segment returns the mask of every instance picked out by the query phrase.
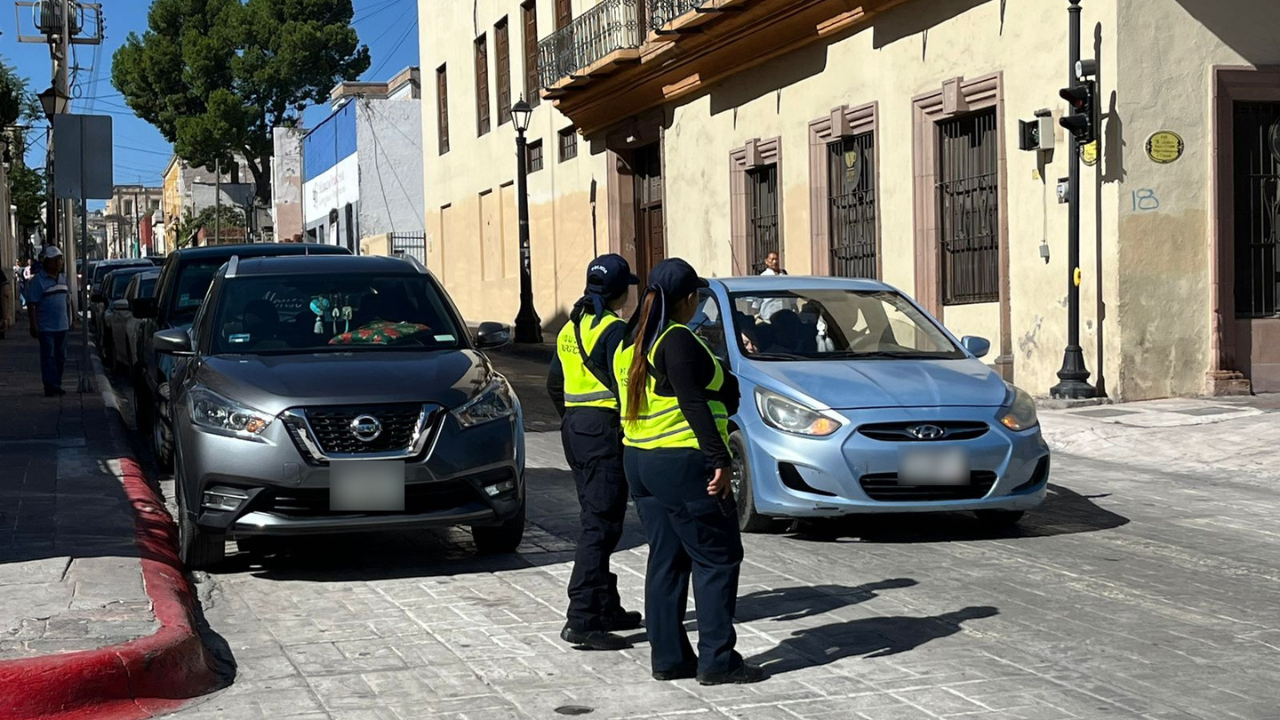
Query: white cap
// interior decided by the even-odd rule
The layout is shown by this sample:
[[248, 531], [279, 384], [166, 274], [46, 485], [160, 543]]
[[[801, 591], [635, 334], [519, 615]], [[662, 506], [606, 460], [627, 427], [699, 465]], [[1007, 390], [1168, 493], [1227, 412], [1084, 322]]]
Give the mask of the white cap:
[[63, 254], [59, 248], [55, 246], [46, 246], [41, 254], [42, 259], [51, 259], [59, 257]]

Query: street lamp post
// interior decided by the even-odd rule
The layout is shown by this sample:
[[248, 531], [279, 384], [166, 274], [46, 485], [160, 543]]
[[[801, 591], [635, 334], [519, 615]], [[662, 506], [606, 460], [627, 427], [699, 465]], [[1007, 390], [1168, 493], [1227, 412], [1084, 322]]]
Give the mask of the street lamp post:
[[525, 134], [529, 126], [532, 109], [522, 97], [511, 109], [513, 121], [516, 131], [518, 216], [521, 263], [520, 306], [515, 321], [515, 341], [522, 343], [542, 343], [542, 335], [540, 319], [534, 307], [532, 288], [527, 175], [527, 150]]

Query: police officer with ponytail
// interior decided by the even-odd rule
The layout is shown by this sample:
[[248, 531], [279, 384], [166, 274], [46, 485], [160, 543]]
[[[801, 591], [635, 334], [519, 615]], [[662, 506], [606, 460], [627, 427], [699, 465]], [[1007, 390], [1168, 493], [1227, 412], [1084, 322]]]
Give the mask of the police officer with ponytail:
[[[628, 336], [614, 357], [624, 435], [626, 476], [650, 545], [645, 587], [645, 610], [653, 676], [660, 681], [694, 677], [703, 685], [756, 682], [765, 678], [762, 669], [746, 663], [735, 650], [736, 636], [733, 624], [743, 550], [731, 487], [731, 458], [728, 442], [728, 417], [738, 411], [738, 381], [686, 325], [698, 309], [698, 290], [708, 285], [685, 260], [667, 259], [653, 267], [639, 307], [628, 326]], [[683, 628], [690, 577], [693, 583], [699, 639], [696, 655]]]
[[621, 538], [627, 500], [627, 486], [624, 474], [618, 400], [611, 367], [613, 354], [625, 334], [626, 323], [615, 313], [627, 302], [630, 288], [638, 283], [624, 258], [612, 253], [595, 259], [589, 265], [585, 293], [572, 309], [569, 321], [561, 330], [548, 379], [548, 391], [562, 417], [562, 443], [576, 483], [580, 505], [581, 533], [568, 589], [569, 605], [562, 639], [583, 649], [616, 650], [630, 647], [630, 643], [615, 632], [641, 628], [641, 613], [622, 609], [617, 588], [617, 578], [609, 569], [610, 558]]

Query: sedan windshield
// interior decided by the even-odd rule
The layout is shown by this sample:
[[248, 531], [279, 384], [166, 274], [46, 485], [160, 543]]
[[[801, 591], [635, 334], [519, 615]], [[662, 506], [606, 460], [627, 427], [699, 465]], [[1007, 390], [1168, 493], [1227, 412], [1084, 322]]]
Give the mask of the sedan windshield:
[[732, 293], [733, 323], [740, 349], [746, 357], [761, 360], [883, 359], [958, 359], [966, 356], [935, 324], [899, 293], [888, 291], [806, 290]]
[[355, 273], [334, 275], [250, 276], [228, 280], [219, 294], [218, 308], [212, 327], [212, 353], [217, 354], [242, 354], [344, 352], [397, 348], [425, 349], [456, 349], [464, 347], [462, 332], [434, 282], [426, 275], [393, 276]]

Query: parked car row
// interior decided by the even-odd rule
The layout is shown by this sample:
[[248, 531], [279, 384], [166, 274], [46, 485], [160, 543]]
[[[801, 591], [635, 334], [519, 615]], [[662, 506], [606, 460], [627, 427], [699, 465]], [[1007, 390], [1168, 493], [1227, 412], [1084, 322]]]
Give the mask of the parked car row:
[[[172, 253], [155, 276], [142, 272], [130, 278], [119, 301], [111, 303], [104, 336], [112, 342], [111, 358], [128, 364], [135, 390], [138, 427], [148, 434], [161, 468], [174, 470], [181, 559], [190, 567], [206, 567], [222, 560], [228, 539], [468, 525], [481, 552], [512, 552], [522, 540], [525, 522], [524, 437], [520, 404], [512, 388], [482, 352], [510, 342], [509, 326], [483, 322], [474, 336], [437, 280], [418, 262], [396, 258], [354, 257], [335, 245], [257, 244], [185, 249]], [[137, 341], [131, 357], [127, 348], [131, 331]]]

